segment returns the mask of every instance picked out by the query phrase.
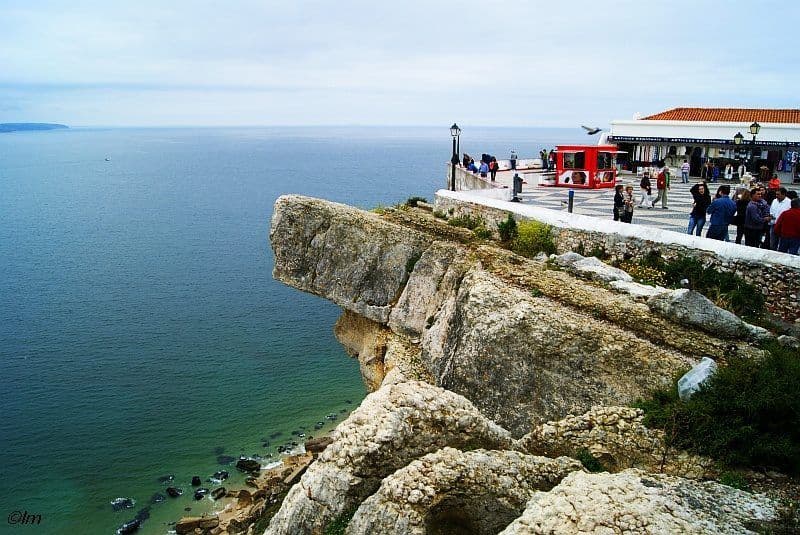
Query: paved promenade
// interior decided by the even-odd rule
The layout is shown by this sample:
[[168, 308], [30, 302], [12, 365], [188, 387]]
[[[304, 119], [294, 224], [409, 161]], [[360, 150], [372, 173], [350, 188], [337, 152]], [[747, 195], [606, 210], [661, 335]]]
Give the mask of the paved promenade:
[[[700, 180], [690, 179], [689, 184], [681, 184], [680, 178], [671, 180], [671, 188], [668, 193], [668, 210], [660, 209], [661, 203], [650, 209], [637, 207], [640, 197], [639, 178], [634, 174], [621, 173], [618, 179], [618, 183], [633, 185], [637, 205], [634, 211], [633, 224], [652, 226], [657, 228], [686, 233], [689, 215], [692, 207], [692, 197], [688, 189]], [[595, 190], [575, 190], [574, 205], [573, 212], [604, 219], [613, 220], [613, 206], [614, 188]], [[522, 203], [558, 210], [567, 210], [568, 188], [560, 187], [542, 187], [532, 183], [523, 184]], [[513, 172], [505, 171], [497, 174], [496, 183], [511, 187]], [[712, 200], [718, 186], [729, 183], [734, 194], [739, 182], [720, 181], [708, 184]], [[800, 192], [800, 184], [792, 185], [787, 173], [782, 185], [790, 190], [794, 189]], [[657, 192], [653, 186], [653, 199]], [[707, 222], [703, 232], [703, 236], [708, 227]], [[731, 226], [732, 230], [735, 236], [735, 227]]]

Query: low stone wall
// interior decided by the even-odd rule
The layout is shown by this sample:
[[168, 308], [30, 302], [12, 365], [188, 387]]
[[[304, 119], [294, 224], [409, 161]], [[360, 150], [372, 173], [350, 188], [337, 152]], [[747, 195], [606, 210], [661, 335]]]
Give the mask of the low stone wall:
[[[478, 174], [473, 173], [460, 166], [456, 166], [456, 191], [463, 191], [489, 189], [509, 189], [491, 182], [489, 178], [483, 178]], [[450, 184], [452, 180], [452, 167], [450, 163], [446, 164], [446, 184]]]
[[516, 220], [536, 220], [552, 226], [554, 238], [559, 253], [582, 249], [587, 252], [601, 247], [612, 260], [639, 260], [656, 251], [667, 260], [689, 256], [700, 260], [703, 264], [721, 271], [731, 272], [759, 288], [765, 297], [767, 309], [773, 314], [787, 321], [800, 323], [800, 257], [653, 228], [616, 222], [592, 217], [493, 199], [466, 191], [455, 192], [441, 190], [436, 193], [435, 205], [437, 210], [455, 215], [469, 214], [482, 217], [487, 223], [487, 227], [496, 233], [497, 223], [505, 220], [510, 212]]

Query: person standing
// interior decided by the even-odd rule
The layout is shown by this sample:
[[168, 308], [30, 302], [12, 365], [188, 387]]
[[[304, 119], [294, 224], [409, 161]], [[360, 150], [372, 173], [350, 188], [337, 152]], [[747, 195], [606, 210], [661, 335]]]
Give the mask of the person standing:
[[497, 158], [493, 156], [488, 164], [489, 168], [491, 181], [494, 182], [496, 178], [496, 176], [498, 169], [498, 163], [496, 159]]
[[690, 191], [694, 200], [692, 209], [690, 213], [689, 222], [687, 233], [691, 235], [696, 231], [696, 236], [701, 236], [702, 230], [706, 220], [706, 211], [711, 202], [710, 194], [705, 182], [693, 185]]
[[686, 159], [685, 158], [681, 166], [681, 175], [682, 183], [687, 184], [689, 183], [689, 177], [690, 165]]
[[653, 202], [653, 206], [661, 200], [661, 209], [668, 209], [667, 202], [667, 192], [670, 187], [670, 178], [669, 169], [665, 164], [657, 176], [656, 184], [657, 188], [657, 196]]
[[549, 170], [551, 171], [555, 170], [556, 164], [556, 155], [555, 150], [551, 149], [548, 155], [548, 162]]
[[763, 193], [759, 188], [754, 188], [751, 192], [751, 199], [746, 208], [744, 225], [745, 245], [752, 247], [759, 247], [761, 238], [764, 230], [764, 226], [769, 220], [768, 210], [763, 209], [767, 206], [763, 199]]
[[627, 185], [625, 188], [625, 193], [623, 194], [624, 210], [621, 221], [625, 223], [631, 223], [633, 215], [634, 209], [634, 201], [635, 203], [633, 187], [632, 185]]
[[739, 181], [743, 184], [745, 183], [745, 179], [744, 177], [746, 173], [746, 167], [743, 160], [742, 160], [738, 168]]
[[729, 163], [728, 163], [725, 168], [724, 176], [725, 180], [729, 181], [733, 180], [733, 166]]
[[708, 207], [706, 211], [710, 216], [709, 227], [706, 234], [707, 238], [724, 241], [729, 241], [728, 230], [728, 226], [733, 220], [736, 209], [736, 204], [729, 198], [730, 190], [730, 185], [721, 185], [718, 190], [714, 200]]
[[800, 254], [800, 199], [796, 198], [791, 200], [790, 208], [782, 213], [775, 225], [775, 233], [780, 237], [778, 251], [794, 255]]
[[776, 192], [775, 196], [770, 205], [770, 213], [771, 219], [769, 223], [770, 233], [769, 231], [770, 249], [774, 250], [778, 250], [778, 236], [775, 235], [774, 227], [781, 214], [791, 208], [791, 201], [787, 196], [787, 191], [785, 187], [780, 187]]
[[625, 204], [624, 200], [623, 187], [622, 183], [615, 186], [615, 193], [613, 203], [613, 217], [614, 221], [620, 221], [624, 216]]
[[542, 164], [542, 169], [544, 170], [548, 170], [548, 158], [546, 148], [545, 150], [544, 148], [540, 150], [539, 156], [541, 160]]
[[651, 208], [653, 207], [653, 203], [651, 199], [651, 184], [649, 174], [645, 173], [640, 183], [641, 198], [640, 199], [639, 206], [640, 208], [644, 207]]
[[515, 150], [511, 150], [510, 159], [511, 170], [516, 170], [517, 158], [517, 154]]
[[745, 214], [750, 200], [750, 191], [745, 188], [740, 188], [737, 193], [735, 201], [737, 209], [736, 214], [733, 221], [737, 228], [737, 234], [735, 239], [735, 243], [740, 244], [744, 234], [744, 226]]
[[481, 163], [479, 169], [480, 176], [483, 178], [486, 178], [489, 171], [489, 167], [486, 161], [481, 161]]

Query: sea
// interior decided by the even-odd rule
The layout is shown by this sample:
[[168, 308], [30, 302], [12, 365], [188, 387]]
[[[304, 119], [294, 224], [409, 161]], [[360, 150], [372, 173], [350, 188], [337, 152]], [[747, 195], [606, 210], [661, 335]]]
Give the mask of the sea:
[[[0, 533], [109, 534], [138, 514], [145, 518], [140, 534], [165, 534], [182, 515], [200, 515], [222, 507], [209, 498], [194, 501], [191, 477], [197, 474], [209, 490], [218, 486], [208, 479], [220, 469], [230, 472], [226, 487], [242, 486], [243, 478], [230, 463], [241, 455], [259, 459], [266, 467], [280, 458], [279, 448], [332, 429], [367, 395], [355, 360], [347, 355], [331, 333], [340, 309], [324, 300], [298, 291], [272, 280], [273, 257], [267, 237], [274, 201], [282, 194], [297, 193], [368, 208], [398, 204], [415, 195], [428, 198], [446, 185], [446, 163], [451, 157], [452, 139], [445, 127], [92, 128], [0, 134], [0, 444], [2, 451], [0, 482]], [[507, 158], [512, 148], [524, 159], [558, 143], [591, 142], [577, 129], [463, 127], [459, 148], [479, 157], [484, 152]], [[182, 488], [182, 497], [166, 497], [166, 486]], [[115, 498], [131, 498], [130, 507], [113, 508]]]

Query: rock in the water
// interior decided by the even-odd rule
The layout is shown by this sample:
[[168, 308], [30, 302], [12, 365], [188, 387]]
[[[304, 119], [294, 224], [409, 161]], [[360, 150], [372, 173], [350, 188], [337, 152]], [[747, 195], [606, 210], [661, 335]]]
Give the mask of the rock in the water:
[[334, 430], [331, 443], [309, 467], [299, 483], [290, 490], [279, 511], [272, 520], [266, 534], [311, 534], [322, 530], [332, 519], [376, 490], [383, 478], [417, 458], [446, 446], [501, 448], [510, 446], [511, 440], [509, 433], [487, 419], [466, 398], [419, 381], [387, 385], [373, 393]]
[[134, 507], [135, 503], [133, 499], [125, 497], [118, 497], [111, 501], [112, 509], [115, 511], [119, 511], [125, 509], [129, 509]]
[[216, 487], [211, 493], [211, 497], [215, 500], [225, 497], [226, 492], [227, 492], [225, 487]]
[[236, 459], [235, 457], [227, 455], [219, 455], [216, 459], [218, 464], [224, 465], [228, 465], [233, 463]]
[[688, 289], [679, 289], [654, 296], [647, 301], [648, 306], [653, 310], [673, 320], [683, 324], [700, 328], [717, 336], [728, 338], [744, 338], [750, 340], [758, 340], [769, 336], [769, 332], [764, 328], [748, 324], [732, 313], [717, 306], [702, 294]]
[[150, 503], [153, 504], [160, 503], [166, 500], [166, 498], [163, 494], [159, 493], [156, 493], [152, 495], [150, 499]]
[[210, 530], [219, 526], [219, 519], [216, 517], [185, 517], [176, 523], [175, 528], [177, 535], [183, 535], [195, 532], [196, 528], [204, 532]]
[[415, 461], [386, 478], [378, 491], [361, 504], [348, 526], [348, 533], [352, 535], [371, 535], [377, 533], [408, 535], [420, 533], [447, 533], [457, 525], [460, 533], [495, 534], [520, 515], [536, 490], [549, 490], [571, 472], [583, 469], [579, 461], [565, 457], [554, 459], [530, 456], [513, 451], [496, 451], [478, 450], [464, 452], [450, 448], [444, 448]]
[[171, 474], [167, 475], [161, 476], [157, 478], [158, 483], [163, 484], [171, 482], [174, 480], [174, 474]]
[[228, 479], [229, 475], [228, 471], [222, 470], [214, 473], [211, 477], [214, 481], [223, 481], [227, 479]]
[[193, 476], [191, 481], [191, 485], [194, 486], [198, 486], [202, 484], [202, 482], [200, 476]]
[[194, 499], [196, 500], [200, 500], [204, 498], [209, 492], [209, 489], [205, 488], [198, 488], [194, 493]]
[[736, 534], [753, 533], [754, 525], [776, 519], [778, 504], [763, 495], [751, 494], [712, 482], [699, 482], [631, 469], [617, 474], [573, 472], [549, 492], [537, 492], [529, 502], [522, 516], [513, 522], [501, 534], [508, 535], [567, 533], [669, 533]]
[[182, 495], [183, 492], [182, 489], [174, 487], [167, 487], [166, 490], [167, 494], [171, 497], [176, 498]]
[[135, 518], [121, 525], [116, 531], [116, 535], [129, 535], [138, 531], [141, 526], [141, 521]]
[[253, 473], [254, 472], [259, 472], [261, 468], [261, 463], [253, 459], [242, 458], [237, 461], [236, 466], [240, 471]]

